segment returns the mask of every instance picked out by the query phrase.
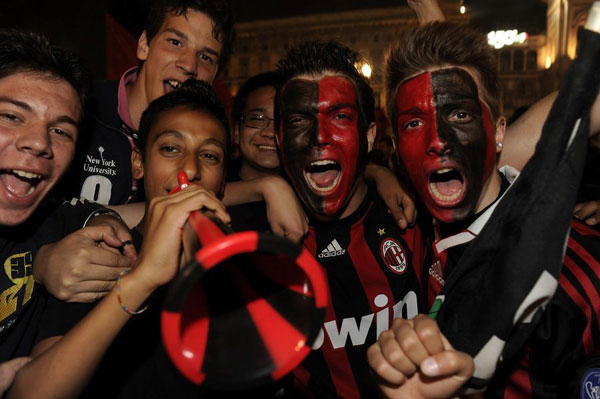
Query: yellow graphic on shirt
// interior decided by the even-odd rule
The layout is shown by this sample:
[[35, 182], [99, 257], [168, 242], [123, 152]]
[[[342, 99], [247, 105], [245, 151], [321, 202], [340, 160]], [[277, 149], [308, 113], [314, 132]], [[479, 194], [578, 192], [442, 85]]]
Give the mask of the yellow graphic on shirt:
[[32, 265], [33, 257], [31, 252], [28, 251], [23, 253], [13, 255], [6, 259], [4, 263], [4, 271], [9, 279], [14, 285], [3, 291], [0, 295], [0, 321], [5, 319], [16, 311], [19, 304], [19, 300], [21, 297], [21, 306], [30, 300], [34, 289], [34, 279], [32, 273]]

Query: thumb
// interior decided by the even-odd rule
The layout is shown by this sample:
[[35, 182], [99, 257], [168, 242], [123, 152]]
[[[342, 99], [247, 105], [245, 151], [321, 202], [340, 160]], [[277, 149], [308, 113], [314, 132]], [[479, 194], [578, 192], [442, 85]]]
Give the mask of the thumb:
[[474, 365], [473, 358], [469, 355], [463, 352], [459, 352], [450, 350], [446, 350], [437, 354], [424, 359], [420, 366], [421, 371], [426, 375], [430, 377], [451, 377], [460, 382], [465, 382], [473, 375], [474, 369]]

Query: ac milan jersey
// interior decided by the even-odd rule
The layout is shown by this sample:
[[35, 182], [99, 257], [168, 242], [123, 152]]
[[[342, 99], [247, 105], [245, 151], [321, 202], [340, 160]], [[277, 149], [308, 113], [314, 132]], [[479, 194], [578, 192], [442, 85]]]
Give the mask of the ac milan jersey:
[[[600, 232], [577, 221], [573, 220], [556, 293], [539, 317], [539, 322], [516, 360], [507, 364], [501, 363], [485, 392], [485, 398], [519, 399], [526, 398], [563, 398], [578, 397], [582, 377], [600, 353]], [[461, 232], [433, 243], [431, 253], [427, 255], [423, 276], [428, 291], [427, 306], [431, 305], [466, 248], [478, 233], [472, 226], [482, 219], [483, 215], [468, 228]]]
[[314, 255], [324, 268], [330, 289], [330, 304], [322, 327], [313, 347], [313, 351], [295, 372], [296, 387], [309, 392], [316, 397], [372, 398], [379, 395], [372, 378], [366, 356], [367, 348], [375, 342], [379, 334], [390, 327], [392, 319], [398, 317], [411, 318], [422, 312], [419, 276], [424, 254], [421, 233], [417, 228], [400, 231], [381, 199], [370, 189], [359, 208], [349, 217], [329, 223], [312, 222], [304, 245]]

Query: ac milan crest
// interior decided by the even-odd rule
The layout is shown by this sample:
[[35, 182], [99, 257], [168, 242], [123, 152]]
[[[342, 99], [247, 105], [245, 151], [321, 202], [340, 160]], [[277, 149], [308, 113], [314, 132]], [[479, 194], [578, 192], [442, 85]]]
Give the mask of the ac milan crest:
[[404, 251], [401, 245], [395, 239], [388, 238], [382, 242], [381, 247], [381, 256], [384, 262], [394, 273], [401, 274], [405, 272], [407, 264], [406, 260], [406, 256]]

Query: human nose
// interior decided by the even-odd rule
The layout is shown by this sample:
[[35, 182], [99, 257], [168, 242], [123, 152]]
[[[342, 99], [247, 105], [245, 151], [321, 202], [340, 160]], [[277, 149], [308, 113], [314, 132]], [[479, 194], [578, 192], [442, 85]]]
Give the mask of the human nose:
[[273, 139], [275, 135], [274, 120], [272, 119], [268, 119], [267, 121], [267, 125], [259, 131], [261, 136]]
[[28, 152], [35, 156], [48, 158], [52, 156], [51, 138], [47, 128], [44, 124], [35, 124], [24, 128], [18, 135], [16, 142], [16, 145], [19, 150]]
[[187, 156], [183, 161], [180, 170], [183, 170], [186, 174], [190, 183], [193, 183], [201, 180], [201, 176], [199, 164], [199, 160], [192, 156]]
[[176, 64], [177, 68], [181, 71], [188, 77], [196, 77], [197, 73], [197, 58], [195, 52], [190, 50], [184, 50], [178, 59]]
[[435, 127], [429, 128], [429, 142], [428, 146], [427, 153], [432, 153], [441, 156], [449, 153], [450, 151], [447, 141], [441, 138], [438, 131]]

